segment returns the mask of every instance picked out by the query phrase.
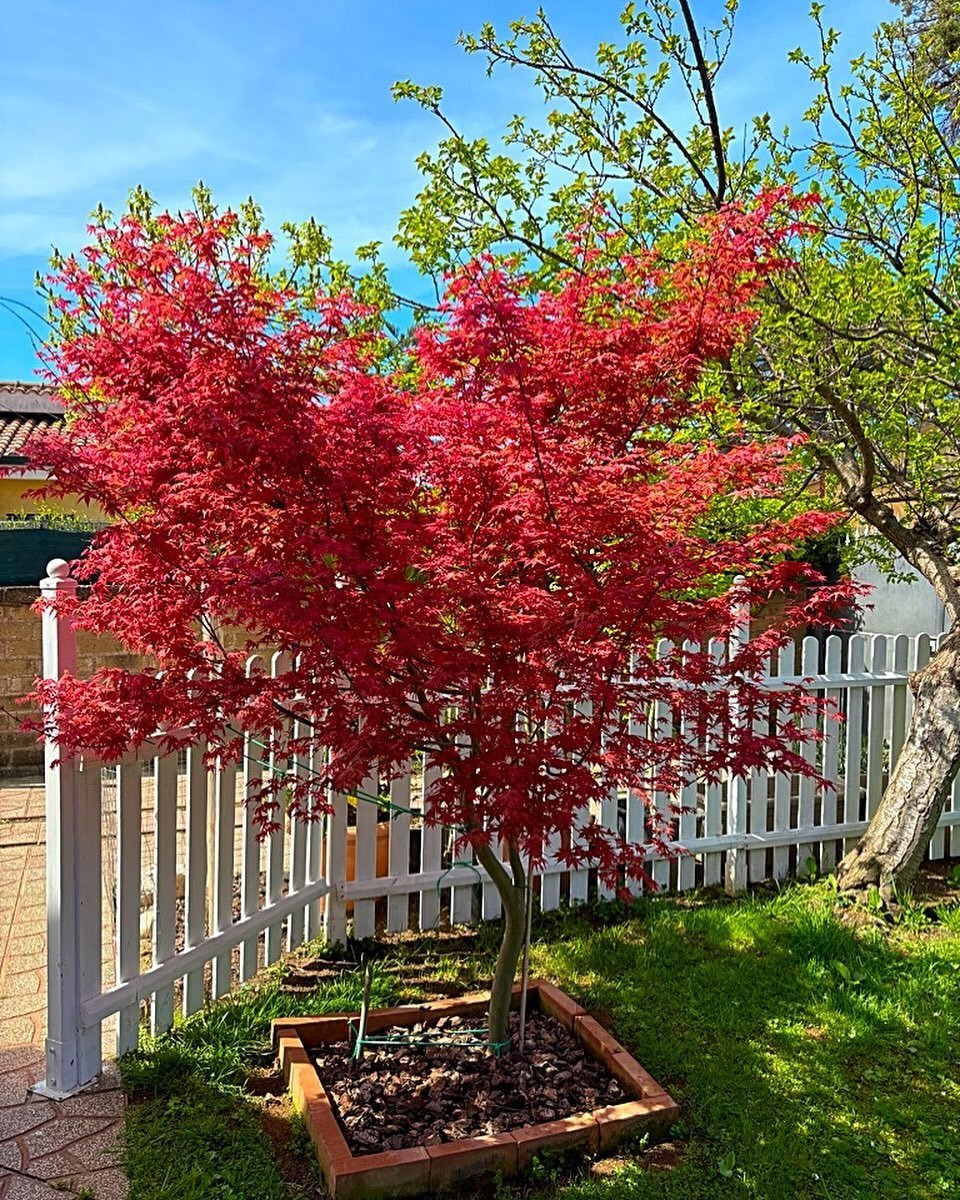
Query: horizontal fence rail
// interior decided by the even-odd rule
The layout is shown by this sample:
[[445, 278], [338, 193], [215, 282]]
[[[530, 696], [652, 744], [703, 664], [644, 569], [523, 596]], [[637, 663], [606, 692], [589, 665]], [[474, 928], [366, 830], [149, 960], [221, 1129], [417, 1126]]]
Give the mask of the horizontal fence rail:
[[[276, 831], [259, 840], [248, 795], [277, 769], [249, 741], [242, 764], [206, 766], [202, 743], [180, 754], [162, 754], [149, 744], [118, 763], [58, 759], [54, 743], [46, 749], [49, 997], [46, 1081], [39, 1090], [61, 1097], [89, 1084], [102, 1069], [103, 1025], [109, 1021], [118, 1054], [134, 1049], [144, 1015], [155, 1033], [170, 1028], [178, 1011], [188, 1016], [304, 942], [319, 937], [332, 944], [393, 932], [498, 918], [500, 901], [488, 875], [457, 846], [454, 833], [428, 821], [438, 769], [425, 754], [383, 788], [375, 777], [364, 782], [363, 794], [382, 797], [381, 805], [337, 794], [316, 821], [284, 820]], [[935, 646], [927, 636], [833, 635], [783, 647], [764, 682], [773, 699], [787, 684], [798, 684], [835, 705], [843, 722], [810, 713], [802, 719], [819, 725], [820, 740], [801, 746], [820, 779], [753, 770], [748, 776], [686, 786], [678, 796], [655, 792], [657, 805], [683, 805], [676, 823], [675, 859], [661, 858], [648, 846], [650, 873], [659, 888], [680, 891], [723, 884], [732, 893], [753, 882], [830, 869], [866, 828], [898, 758], [911, 713], [910, 674], [927, 662]], [[569, 870], [557, 861], [553, 844], [535, 886], [542, 910], [614, 894], [587, 869]], [[646, 844], [646, 816], [638, 797], [620, 789], [589, 814], [630, 842]], [[43, 618], [45, 676], [55, 678], [75, 667], [75, 636], [69, 623], [48, 610]], [[960, 851], [960, 789], [956, 786], [929, 851], [934, 860]], [[277, 655], [270, 664], [251, 659], [250, 670], [283, 671], [288, 663]], [[71, 580], [51, 578], [41, 585], [47, 596], [73, 587]], [[291, 764], [298, 774], [315, 771], [319, 758]]]

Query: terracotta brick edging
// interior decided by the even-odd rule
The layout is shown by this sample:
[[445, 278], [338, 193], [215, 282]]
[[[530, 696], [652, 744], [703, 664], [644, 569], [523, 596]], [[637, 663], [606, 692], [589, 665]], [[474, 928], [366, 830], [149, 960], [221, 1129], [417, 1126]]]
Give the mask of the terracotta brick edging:
[[[578, 1004], [558, 988], [545, 981], [530, 981], [530, 1003], [563, 1023], [620, 1082], [632, 1099], [585, 1113], [500, 1134], [463, 1139], [442, 1144], [354, 1156], [350, 1150], [331, 1101], [311, 1061], [308, 1049], [347, 1040], [348, 1024], [357, 1014], [277, 1019], [273, 1023], [274, 1043], [295, 1108], [301, 1113], [314, 1146], [332, 1200], [372, 1200], [454, 1190], [465, 1180], [495, 1173], [508, 1177], [526, 1169], [540, 1151], [607, 1152], [629, 1132], [663, 1130], [678, 1117], [678, 1107], [669, 1095], [617, 1041]], [[372, 1032], [442, 1016], [477, 1016], [486, 1012], [488, 996], [479, 994], [370, 1012], [369, 1027]], [[519, 989], [515, 989], [514, 1005], [519, 1001]]]

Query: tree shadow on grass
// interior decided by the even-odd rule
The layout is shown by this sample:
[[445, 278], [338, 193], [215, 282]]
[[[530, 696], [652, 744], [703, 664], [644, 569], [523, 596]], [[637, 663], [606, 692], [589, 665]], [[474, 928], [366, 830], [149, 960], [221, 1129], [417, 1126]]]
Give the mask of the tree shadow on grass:
[[896, 945], [881, 934], [855, 934], [826, 906], [797, 891], [777, 899], [693, 907], [672, 901], [652, 901], [626, 924], [599, 930], [571, 922], [568, 937], [538, 948], [538, 962], [609, 1023], [623, 1042], [681, 1104], [689, 1151], [675, 1171], [653, 1174], [628, 1170], [608, 1180], [586, 1180], [562, 1193], [568, 1196], [685, 1198], [756, 1197], [790, 1200], [927, 1200], [960, 1194], [960, 944], [957, 939]]

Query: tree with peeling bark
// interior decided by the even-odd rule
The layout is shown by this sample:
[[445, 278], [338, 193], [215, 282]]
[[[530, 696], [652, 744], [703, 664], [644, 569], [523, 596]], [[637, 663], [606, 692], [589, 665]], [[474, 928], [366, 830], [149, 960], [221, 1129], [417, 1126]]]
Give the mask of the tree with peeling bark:
[[[733, 37], [734, 1], [716, 30], [701, 31], [689, 0], [651, 0], [623, 9], [621, 44], [601, 43], [594, 62], [575, 61], [543, 12], [499, 37], [490, 25], [462, 40], [467, 51], [485, 56], [489, 67], [531, 70], [551, 111], [543, 128], [518, 115], [508, 128], [504, 153], [459, 134], [435, 88], [399, 83], [395, 92], [436, 112], [449, 134], [434, 153], [420, 157], [424, 190], [400, 223], [399, 241], [428, 273], [483, 251], [521, 253], [540, 286], [573, 266], [562, 237], [586, 201], [602, 203], [627, 244], [644, 248], [667, 227], [678, 241], [701, 216], [765, 187], [811, 179], [821, 202], [807, 214], [809, 230], [790, 270], [770, 279], [757, 301], [760, 317], [751, 339], [720, 372], [731, 413], [755, 429], [803, 433], [812, 478], [819, 476], [852, 518], [855, 546], [892, 564], [898, 553], [931, 584], [945, 607], [950, 628], [929, 664], [911, 680], [915, 712], [895, 773], [864, 837], [838, 868], [840, 885], [852, 890], [908, 884], [922, 860], [960, 765], [960, 349], [960, 307], [958, 155], [949, 75], [930, 70], [929, 37], [913, 21], [882, 24], [871, 47], [845, 67], [837, 64], [839, 35], [823, 23], [821, 4], [811, 10], [816, 49], [788, 55], [816, 90], [799, 132], [778, 134], [762, 112], [741, 137], [723, 123], [716, 85]], [[678, 117], [678, 95], [690, 99], [687, 117]]]
[[[140, 672], [114, 669], [41, 683], [37, 696], [64, 752], [88, 750], [108, 759], [154, 736], [168, 751], [204, 738], [209, 754], [239, 761], [247, 732], [280, 762], [325, 746], [324, 766], [312, 776], [272, 780], [249, 797], [266, 829], [285, 802], [296, 818], [317, 819], [330, 811], [330, 791], [355, 792], [374, 767], [386, 781], [423, 753], [440, 771], [426, 819], [455, 828], [501, 894], [506, 918], [490, 1004], [490, 1042], [504, 1042], [531, 875], [548, 850], [571, 869], [595, 864], [603, 880], [625, 886], [645, 877], [644, 851], [591, 818], [610, 789], [677, 791], [686, 779], [710, 780], [772, 764], [810, 774], [800, 750], [807, 697], [798, 689], [778, 693], [774, 719], [757, 677], [787, 632], [771, 630], [745, 644], [731, 636], [749, 605], [786, 593], [785, 626], [823, 618], [847, 599], [788, 553], [835, 520], [821, 510], [774, 515], [761, 501], [782, 492], [793, 470], [794, 439], [752, 440], [730, 424], [714, 437], [714, 407], [697, 383], [709, 363], [725, 362], [754, 321], [752, 303], [763, 280], [782, 267], [797, 205], [779, 193], [704, 219], [679, 254], [611, 255], [591, 213], [568, 244], [579, 265], [539, 296], [501, 264], [481, 257], [451, 277], [439, 320], [416, 328], [401, 351], [382, 331], [376, 313], [345, 293], [297, 285], [267, 269], [271, 243], [252, 208], [242, 218], [204, 204], [186, 216], [154, 215], [143, 197], [120, 222], [101, 219], [83, 256], [60, 261], [50, 286], [59, 332], [49, 351], [49, 375], [67, 401], [68, 423], [34, 443], [33, 463], [52, 472], [47, 494], [79, 493], [113, 519], [74, 570], [90, 589], [71, 609], [78, 627], [111, 634], [152, 664]], [[248, 655], [285, 650], [290, 666], [272, 675], [246, 672]], [[669, 816], [651, 811], [647, 841], [669, 854]], [[731, 639], [729, 655], [710, 653], [708, 638]]]

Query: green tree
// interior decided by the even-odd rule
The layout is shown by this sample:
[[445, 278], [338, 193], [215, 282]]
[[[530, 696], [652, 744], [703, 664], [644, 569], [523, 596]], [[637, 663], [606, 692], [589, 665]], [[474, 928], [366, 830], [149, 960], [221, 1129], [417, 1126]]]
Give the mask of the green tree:
[[952, 125], [960, 114], [960, 4], [955, 0], [895, 0], [904, 12], [906, 32], [914, 39], [918, 60], [928, 79], [941, 94], [946, 116]]
[[830, 483], [833, 497], [891, 553], [898, 552], [932, 584], [946, 609], [950, 629], [929, 665], [913, 677], [914, 717], [896, 771], [866, 834], [838, 869], [842, 887], [854, 889], [908, 882], [923, 857], [960, 764], [960, 278], [957, 262], [959, 149], [941, 81], [931, 75], [924, 41], [907, 19], [881, 24], [869, 49], [846, 65], [837, 61], [838, 33], [823, 22], [823, 6], [813, 5], [814, 51], [794, 50], [788, 57], [816, 91], [800, 130], [778, 132], [762, 111], [742, 136], [722, 121], [716, 86], [732, 37], [736, 0], [729, 0], [717, 28], [701, 30], [688, 0], [653, 0], [623, 9], [621, 42], [600, 44], [593, 62], [575, 62], [542, 11], [500, 37], [491, 25], [461, 39], [467, 52], [484, 56], [491, 71], [505, 66], [531, 71], [548, 105], [545, 122], [514, 117], [500, 151], [486, 140], [462, 137], [445, 110], [439, 89], [400, 82], [394, 92], [435, 112], [448, 131], [438, 150], [419, 159], [424, 188], [402, 219], [398, 239], [425, 272], [438, 272], [483, 250], [523, 256], [538, 283], [569, 263], [563, 234], [600, 205], [631, 245], [648, 246], [668, 228], [678, 235], [702, 214], [781, 185], [815, 189], [820, 198], [810, 211], [811, 235], [798, 247], [795, 267], [765, 291], [756, 335], [720, 379], [736, 412], [764, 428], [806, 433], [805, 454]]

